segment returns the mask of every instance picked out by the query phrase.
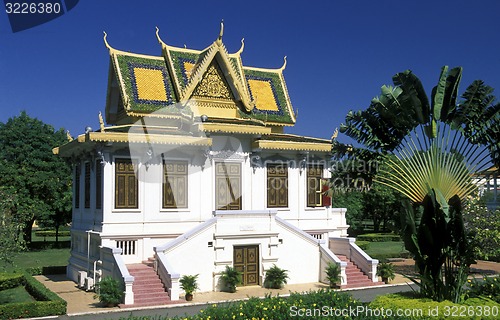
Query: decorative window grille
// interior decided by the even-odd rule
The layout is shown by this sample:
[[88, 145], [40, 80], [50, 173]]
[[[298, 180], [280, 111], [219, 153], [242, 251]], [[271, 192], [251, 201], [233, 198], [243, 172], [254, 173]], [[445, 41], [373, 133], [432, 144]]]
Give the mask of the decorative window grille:
[[75, 167], [75, 177], [74, 181], [75, 187], [75, 208], [79, 208], [80, 206], [80, 180], [81, 168], [80, 164], [77, 164]]
[[86, 162], [85, 164], [84, 181], [84, 204], [85, 208], [90, 208], [90, 192], [91, 166], [89, 162]]
[[121, 209], [138, 209], [138, 180], [134, 169], [134, 165], [130, 159], [116, 159], [115, 178], [115, 207]]
[[136, 240], [116, 240], [116, 247], [122, 249], [122, 251], [121, 255], [134, 255], [136, 254], [137, 242]]
[[324, 234], [322, 233], [314, 233], [310, 234], [312, 237], [318, 240], [323, 240], [323, 238]]
[[269, 208], [284, 207], [288, 207], [288, 168], [286, 164], [267, 164], [267, 205]]
[[96, 195], [96, 209], [102, 209], [102, 165], [100, 160], [96, 160], [95, 162], [95, 166], [96, 190], [95, 189]]
[[163, 208], [188, 208], [188, 161], [165, 161], [163, 169]]
[[241, 163], [235, 163], [215, 162], [216, 178], [215, 186], [216, 192], [216, 206], [217, 210], [241, 210], [242, 206]]
[[321, 181], [323, 170], [323, 165], [316, 165], [310, 164], [307, 169], [307, 207], [318, 207], [322, 206], [322, 198]]

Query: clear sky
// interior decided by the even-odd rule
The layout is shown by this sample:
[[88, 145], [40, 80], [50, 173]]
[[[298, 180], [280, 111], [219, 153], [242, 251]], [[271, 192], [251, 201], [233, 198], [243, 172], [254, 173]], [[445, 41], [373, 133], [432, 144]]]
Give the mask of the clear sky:
[[[224, 43], [230, 53], [239, 50], [241, 38], [245, 38], [245, 49], [242, 55], [244, 65], [258, 67], [277, 68], [282, 65], [284, 55], [289, 59], [284, 73], [293, 107], [299, 111], [296, 126], [286, 131], [301, 135], [329, 138], [349, 110], [365, 109], [373, 97], [379, 94], [381, 85], [390, 83], [393, 74], [410, 68], [421, 79], [428, 93], [436, 83], [442, 66], [462, 66], [464, 70], [460, 93], [475, 79], [481, 79], [496, 89], [496, 94], [500, 98], [500, 0], [453, 1], [425, 0], [386, 0], [278, 1], [266, 0], [234, 1], [96, 0], [82, 0], [75, 8], [55, 20], [25, 31], [12, 33], [6, 14], [0, 11], [0, 121], [4, 122], [23, 111], [57, 128], [64, 127], [74, 136], [83, 133], [85, 126], [99, 127], [98, 112], [104, 113], [109, 63], [109, 54], [103, 42], [103, 31], [107, 32], [109, 45], [121, 50], [161, 56], [161, 48], [155, 37], [155, 26], [160, 27], [160, 37], [169, 45], [200, 49], [210, 45], [219, 35], [220, 21], [224, 19]], [[340, 135], [339, 141], [349, 141]]]

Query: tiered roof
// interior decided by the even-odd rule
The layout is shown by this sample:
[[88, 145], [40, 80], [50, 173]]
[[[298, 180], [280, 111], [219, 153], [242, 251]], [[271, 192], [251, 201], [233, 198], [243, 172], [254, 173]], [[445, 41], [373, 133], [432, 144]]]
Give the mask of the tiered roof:
[[158, 28], [156, 34], [162, 49], [162, 56], [153, 56], [130, 53], [114, 49], [108, 43], [105, 36], [104, 40], [110, 52], [111, 64], [106, 111], [107, 124], [123, 124], [139, 117], [149, 117], [147, 116], [177, 118], [206, 115], [210, 121], [227, 120], [238, 122], [249, 120], [267, 127], [294, 126], [295, 117], [290, 101], [283, 75], [286, 63], [281, 68], [273, 69], [243, 67], [241, 56], [244, 46], [243, 39], [241, 49], [230, 55], [222, 41], [222, 29], [217, 40], [203, 50], [196, 50], [169, 46], [161, 40]]
[[283, 133], [283, 127], [294, 125], [296, 120], [289, 97], [283, 74], [286, 64], [286, 57], [282, 67], [273, 69], [247, 67], [243, 65], [241, 57], [244, 47], [243, 39], [241, 47], [237, 52], [229, 54], [222, 41], [223, 24], [218, 38], [209, 46], [203, 50], [196, 50], [169, 46], [161, 40], [158, 28], [155, 33], [162, 49], [162, 56], [155, 56], [131, 53], [112, 48], [107, 41], [107, 34], [103, 36], [110, 55], [110, 64], [106, 105], [106, 127], [100, 114], [100, 128], [98, 132], [89, 131], [73, 140], [69, 135], [70, 142], [53, 151], [65, 157], [75, 157], [82, 152], [87, 152], [96, 147], [115, 143], [178, 144], [196, 147], [208, 147], [212, 145], [211, 133], [237, 134], [249, 135], [253, 137], [252, 150], [315, 152], [327, 153], [331, 151], [331, 140], [298, 136]]

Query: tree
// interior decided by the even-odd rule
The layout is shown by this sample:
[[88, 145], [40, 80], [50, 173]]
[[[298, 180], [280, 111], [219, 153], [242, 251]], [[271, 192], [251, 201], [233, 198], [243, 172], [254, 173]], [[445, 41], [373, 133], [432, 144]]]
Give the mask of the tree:
[[24, 239], [27, 243], [31, 243], [31, 232], [33, 223], [37, 218], [45, 223], [58, 225], [67, 222], [70, 216], [71, 198], [67, 196], [71, 189], [71, 177], [69, 165], [51, 152], [53, 148], [66, 142], [66, 135], [63, 129], [56, 131], [49, 125], [35, 118], [30, 118], [24, 110], [19, 116], [11, 118], [5, 123], [0, 123], [0, 185], [7, 187], [14, 191], [18, 200], [13, 203], [12, 212], [18, 221], [23, 224], [23, 233]]
[[8, 263], [12, 263], [12, 257], [24, 248], [24, 244], [20, 235], [22, 226], [16, 218], [18, 218], [13, 213], [13, 209], [15, 206], [16, 198], [15, 191], [2, 186], [0, 190], [0, 260]]
[[[493, 90], [481, 81], [474, 81], [462, 95], [463, 101], [456, 103], [462, 69], [443, 67], [437, 84], [433, 89], [430, 103], [419, 79], [409, 71], [396, 74], [393, 78], [394, 86], [383, 86], [381, 95], [373, 99], [367, 110], [348, 113], [345, 123], [340, 130], [365, 146], [364, 154], [385, 156], [388, 166], [376, 180], [398, 191], [410, 200], [404, 202], [405, 208], [402, 215], [402, 234], [406, 249], [413, 254], [419, 273], [418, 279], [414, 279], [423, 295], [439, 301], [447, 299], [457, 302], [463, 297], [462, 292], [472, 258], [472, 247], [465, 231], [462, 214], [464, 200], [475, 190], [471, 180], [471, 173], [493, 163], [499, 164], [500, 104], [494, 104]], [[396, 157], [387, 157], [390, 153]]]

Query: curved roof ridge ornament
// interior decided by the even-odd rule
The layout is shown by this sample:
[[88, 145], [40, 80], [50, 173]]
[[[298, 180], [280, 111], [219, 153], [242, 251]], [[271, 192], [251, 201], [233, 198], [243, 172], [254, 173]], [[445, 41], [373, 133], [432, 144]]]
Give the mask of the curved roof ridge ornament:
[[167, 46], [167, 44], [160, 38], [159, 33], [159, 29], [156, 25], [155, 29], [156, 27], [156, 35], [158, 42], [162, 45]]
[[241, 55], [242, 51], [243, 52], [245, 44], [244, 46], [244, 38], [242, 38], [241, 41], [241, 46], [240, 48], [235, 54]]
[[222, 18], [220, 25], [220, 30], [219, 35], [217, 41], [218, 44], [222, 44], [222, 39], [224, 31], [224, 21]]
[[284, 62], [281, 68], [278, 69], [281, 71], [285, 70], [287, 63], [287, 56], [284, 56]]
[[117, 50], [113, 48], [109, 45], [109, 44], [107, 40], [107, 34], [104, 30], [103, 32], [104, 36], [103, 37], [104, 42], [106, 47], [107, 47], [110, 52]]

